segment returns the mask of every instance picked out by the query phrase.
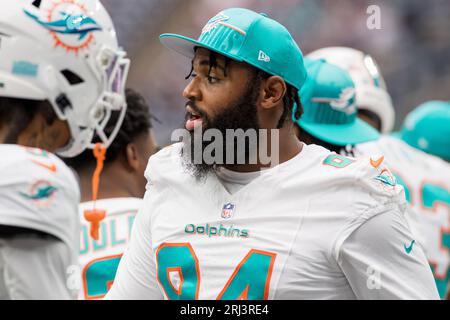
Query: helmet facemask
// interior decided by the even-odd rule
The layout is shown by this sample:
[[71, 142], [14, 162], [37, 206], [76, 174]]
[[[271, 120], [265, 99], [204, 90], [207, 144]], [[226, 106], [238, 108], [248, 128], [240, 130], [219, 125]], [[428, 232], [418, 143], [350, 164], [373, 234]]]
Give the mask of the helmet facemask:
[[[57, 111], [58, 116], [63, 120], [67, 120], [71, 131], [72, 138], [69, 144], [56, 152], [61, 156], [66, 157], [72, 157], [77, 155], [87, 148], [94, 149], [95, 143], [93, 140], [96, 135], [107, 149], [118, 133], [126, 112], [125, 90], [125, 86], [129, 70], [130, 60], [125, 58], [126, 54], [124, 51], [114, 51], [104, 46], [91, 64], [92, 71], [100, 75], [101, 81], [103, 89], [98, 98], [87, 114], [77, 114], [72, 108], [56, 103], [54, 105]], [[114, 130], [108, 135], [104, 130], [110, 119], [113, 112], [119, 112], [115, 125]]]

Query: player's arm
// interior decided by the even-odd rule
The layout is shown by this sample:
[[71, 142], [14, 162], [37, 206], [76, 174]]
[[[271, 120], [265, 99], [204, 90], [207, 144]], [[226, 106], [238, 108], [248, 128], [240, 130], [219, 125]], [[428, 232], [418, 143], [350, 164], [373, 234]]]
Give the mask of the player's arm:
[[152, 207], [151, 191], [147, 191], [143, 201], [143, 205], [137, 215], [133, 226], [131, 238], [127, 249], [120, 262], [113, 285], [104, 299], [121, 300], [125, 300], [129, 299], [133, 300], [144, 299], [155, 300], [164, 298], [157, 284], [153, 250], [151, 245], [150, 224], [150, 211]]
[[67, 286], [67, 267], [71, 260], [72, 253], [70, 248], [62, 241], [52, 236], [31, 232], [29, 233], [22, 233], [10, 237], [3, 242], [4, 245], [1, 250], [4, 270], [4, 279], [8, 293], [9, 298], [15, 300], [29, 300], [34, 299], [53, 300], [74, 299], [76, 296], [76, 291], [71, 291]]
[[420, 244], [413, 235], [402, 213], [397, 209], [389, 209], [374, 216], [363, 223], [349, 235], [339, 248], [337, 260], [355, 294], [358, 299], [439, 299], [438, 293], [432, 273]]

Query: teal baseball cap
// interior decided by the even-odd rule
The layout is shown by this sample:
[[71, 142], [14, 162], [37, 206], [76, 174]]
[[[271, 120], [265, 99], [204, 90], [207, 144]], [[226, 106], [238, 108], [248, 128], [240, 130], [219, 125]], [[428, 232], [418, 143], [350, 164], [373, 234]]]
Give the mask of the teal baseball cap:
[[429, 101], [420, 105], [406, 117], [400, 132], [401, 139], [410, 145], [425, 152], [439, 157], [450, 162], [450, 102], [438, 101]]
[[300, 119], [295, 119], [295, 107], [293, 111], [293, 118], [294, 122], [311, 135], [319, 139], [334, 145], [343, 146], [351, 144], [357, 144], [379, 139], [379, 132], [357, 117], [356, 96], [355, 86], [348, 72], [335, 65], [326, 62], [324, 59], [314, 60], [306, 58], [304, 63], [308, 74], [308, 78], [300, 92], [300, 97], [304, 111]]
[[209, 20], [203, 28], [197, 40], [177, 34], [160, 34], [160, 41], [167, 47], [187, 57], [192, 59], [195, 53], [194, 48], [198, 46], [215, 52], [234, 60], [247, 63], [272, 75], [280, 76], [289, 84], [300, 90], [306, 78], [306, 72], [303, 62], [303, 54], [299, 47], [285, 27], [265, 14], [259, 14], [251, 10], [240, 8], [230, 8], [220, 12]]

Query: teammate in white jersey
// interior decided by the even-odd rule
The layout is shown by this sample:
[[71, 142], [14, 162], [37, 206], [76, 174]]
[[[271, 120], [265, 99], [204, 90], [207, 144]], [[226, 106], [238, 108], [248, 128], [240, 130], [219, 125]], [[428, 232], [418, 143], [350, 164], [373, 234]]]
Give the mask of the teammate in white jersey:
[[[226, 164], [190, 161], [192, 155], [187, 151], [190, 143], [185, 141], [164, 149], [150, 159], [146, 175], [148, 182], [142, 210], [136, 218], [129, 246], [122, 259], [113, 286], [106, 297], [114, 299], [433, 299], [438, 297], [430, 269], [420, 246], [405, 253], [404, 245], [409, 245], [413, 238], [402, 217], [406, 204], [403, 192], [382, 169], [381, 163], [376, 169], [368, 159], [357, 159], [343, 157], [318, 146], [308, 146], [298, 141], [294, 133], [291, 117], [294, 102], [297, 106], [294, 116], [300, 118], [302, 111], [298, 93], [305, 81], [306, 75], [301, 51], [285, 28], [265, 15], [244, 9], [227, 9], [209, 20], [197, 41], [182, 36], [165, 34], [160, 37], [166, 45], [192, 58], [192, 79], [182, 94], [188, 99], [186, 127], [195, 138], [195, 130], [213, 128], [222, 133], [227, 129], [278, 129], [279, 140], [271, 144], [272, 150], [277, 149], [280, 164], [262, 171], [261, 155], [256, 164], [250, 162]], [[267, 139], [259, 139], [258, 152], [267, 147]], [[248, 143], [245, 156], [252, 156], [255, 152]]]
[[[430, 215], [430, 208], [423, 204], [423, 196], [409, 197], [410, 193], [420, 193], [423, 188], [422, 183], [425, 179], [432, 180], [430, 176], [435, 176], [434, 184], [438, 183], [442, 186], [449, 184], [445, 174], [448, 170], [442, 162], [424, 153], [413, 150], [411, 146], [438, 157], [445, 159], [445, 154], [450, 148], [444, 137], [450, 136], [445, 130], [448, 126], [444, 110], [448, 110], [448, 103], [432, 101], [422, 106], [421, 111], [417, 111], [409, 117], [402, 131], [405, 135], [404, 139], [410, 146], [401, 141], [384, 135], [378, 140], [355, 148], [348, 146], [341, 153], [346, 154], [349, 150], [359, 156], [365, 156], [376, 154], [383, 154], [389, 166], [394, 172], [398, 181], [405, 189], [408, 200], [414, 209], [408, 215], [412, 227], [423, 244], [433, 270], [441, 297], [443, 298], [450, 278], [447, 270], [449, 251], [444, 232], [439, 242], [441, 230], [446, 230], [448, 222], [444, 215], [439, 218], [434, 215]], [[322, 59], [341, 67], [350, 73], [356, 87], [356, 102], [359, 110], [358, 116], [386, 135], [393, 129], [395, 114], [389, 94], [384, 80], [377, 64], [371, 56], [355, 49], [342, 47], [329, 47], [317, 50], [307, 55], [311, 59]], [[443, 191], [434, 189], [431, 196], [441, 198], [439, 208], [445, 212], [446, 206], [445, 194], [450, 190], [446, 186]], [[421, 120], [421, 130], [417, 129], [420, 125], [418, 120]], [[429, 163], [441, 163], [433, 166]], [[440, 141], [437, 144], [431, 141]], [[434, 114], [429, 110], [435, 110]]]
[[[297, 136], [311, 144], [321, 145], [342, 155], [352, 154], [358, 157], [369, 156], [371, 165], [380, 169], [384, 158], [379, 149], [367, 150], [362, 155], [355, 151], [355, 146], [373, 145], [383, 140], [376, 131], [357, 117], [357, 92], [347, 71], [322, 59], [316, 60], [306, 59], [306, 65], [308, 72], [309, 80], [302, 89], [301, 93], [305, 114], [297, 123]], [[410, 254], [412, 250], [419, 250], [424, 242], [422, 238], [418, 242], [418, 237], [421, 233], [417, 231], [417, 223], [413, 223], [410, 211], [405, 217], [414, 238], [411, 243], [404, 245], [405, 253]], [[383, 178], [386, 183], [395, 185], [396, 181], [388, 168], [382, 169], [385, 174]]]
[[[101, 177], [96, 208], [106, 211], [106, 216], [100, 224], [99, 240], [95, 240], [90, 236], [89, 225], [84, 216], [85, 211], [93, 208], [91, 178], [96, 165], [92, 152], [88, 149], [75, 158], [67, 159], [66, 163], [78, 172], [81, 189], [80, 220], [81, 225], [80, 244], [80, 255], [79, 259], [82, 270], [82, 286], [79, 295], [79, 299], [98, 299], [103, 297], [106, 293], [114, 279], [118, 264], [130, 237], [131, 227], [144, 195], [146, 182], [144, 173], [149, 157], [158, 150], [151, 128], [151, 116], [148, 104], [140, 94], [133, 90], [127, 88], [126, 92], [127, 110], [123, 123], [115, 139], [106, 152], [104, 168]], [[114, 128], [106, 126], [105, 132], [109, 132]]]
[[421, 236], [427, 257], [432, 269], [441, 298], [449, 298], [450, 270], [450, 166], [448, 162], [450, 158], [450, 103], [438, 101], [430, 101], [420, 106], [408, 115], [397, 138], [392, 136], [384, 136], [375, 142], [358, 145], [355, 152], [360, 155], [366, 155], [370, 153], [379, 153], [384, 155], [398, 181], [405, 189], [407, 199], [414, 209], [412, 213], [416, 223], [417, 232]]
[[[51, 151], [63, 156], [74, 156], [88, 147], [93, 147], [91, 140], [94, 132], [101, 136], [105, 147], [109, 146], [115, 134], [105, 135], [102, 128], [113, 112], [124, 114], [126, 107], [124, 100], [124, 84], [127, 74], [129, 61], [124, 59], [125, 53], [118, 47], [113, 25], [108, 14], [98, 1], [81, 0], [76, 2], [62, 1], [3, 0], [0, 12], [0, 123], [0, 224], [0, 299], [68, 299], [76, 297], [77, 292], [67, 284], [69, 267], [76, 265], [79, 242], [79, 221], [78, 216], [79, 190], [72, 172]], [[122, 117], [117, 117], [117, 129]]]
[[[448, 281], [448, 251], [446, 247], [446, 231], [448, 227], [449, 219], [447, 215], [448, 209], [445, 204], [445, 194], [449, 187], [444, 187], [448, 182], [448, 166], [438, 159], [412, 148], [402, 141], [386, 135], [367, 143], [358, 143], [348, 126], [341, 126], [340, 130], [329, 123], [319, 124], [314, 115], [309, 117], [313, 131], [303, 120], [299, 123], [302, 133], [299, 137], [309, 136], [309, 141], [326, 147], [343, 155], [350, 154], [358, 157], [371, 156], [376, 160], [383, 157], [396, 177], [397, 182], [405, 188], [406, 199], [414, 206], [409, 208], [406, 216], [415, 237], [414, 246], [422, 245], [432, 267], [438, 289], [441, 297], [445, 297], [445, 292]], [[361, 81], [370, 73], [360, 56], [368, 56], [348, 48], [325, 48], [308, 55], [308, 57], [320, 57], [325, 60], [348, 69], [349, 73]], [[364, 97], [364, 99], [356, 99], [357, 106], [365, 101], [376, 101], [379, 96], [384, 96], [388, 94], [384, 89], [376, 86], [377, 81], [374, 79], [361, 86], [356, 85], [356, 97]], [[429, 121], [422, 131], [434, 137], [446, 136], [436, 128], [438, 123], [435, 115], [433, 121]], [[379, 111], [385, 115], [380, 119], [390, 119], [390, 114], [385, 112], [386, 106], [380, 100], [377, 105]], [[430, 198], [437, 197], [438, 200], [429, 201], [428, 205], [422, 204], [424, 197], [420, 193], [425, 191]], [[437, 205], [442, 212], [439, 214], [430, 214]], [[381, 75], [378, 69], [372, 69], [377, 64], [373, 63], [371, 73]], [[314, 112], [314, 106], [308, 108], [311, 104], [304, 101], [306, 110], [310, 109]], [[330, 122], [330, 116], [322, 115], [324, 122]], [[423, 181], [432, 181], [431, 186], [423, 185]], [[337, 81], [330, 78], [330, 72], [328, 71], [327, 77], [335, 83]], [[339, 131], [343, 135], [343, 139], [338, 140]], [[423, 137], [418, 136], [415, 141], [423, 140]], [[409, 127], [414, 128], [418, 126], [411, 123]], [[441, 146], [438, 150], [446, 150]], [[435, 187], [437, 181], [440, 187]], [[327, 78], [322, 75], [322, 80]], [[439, 201], [444, 205], [438, 205]], [[416, 193], [413, 197], [412, 192]]]
[[14, 144], [0, 144], [0, 170], [2, 177], [0, 181], [0, 299], [70, 299], [76, 296], [76, 291], [72, 291], [66, 286], [67, 268], [77, 263], [77, 256], [79, 237], [79, 225], [76, 213], [80, 195], [76, 181], [72, 173], [58, 157], [40, 149], [24, 147]]

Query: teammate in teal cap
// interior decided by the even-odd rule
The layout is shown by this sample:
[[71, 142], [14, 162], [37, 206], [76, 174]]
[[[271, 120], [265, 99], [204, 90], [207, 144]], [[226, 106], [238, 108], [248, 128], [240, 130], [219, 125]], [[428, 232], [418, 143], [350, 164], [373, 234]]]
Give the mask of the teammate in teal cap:
[[[428, 241], [432, 244], [436, 244], [430, 250], [433, 255], [430, 260], [441, 297], [447, 296], [447, 300], [450, 300], [450, 180], [450, 102], [440, 101], [429, 101], [420, 105], [408, 115], [403, 124], [402, 129], [399, 135], [401, 139], [413, 147], [434, 156], [441, 158], [443, 161], [434, 160], [434, 167], [426, 169], [436, 172], [434, 184], [427, 183], [422, 187], [424, 196], [423, 198], [424, 204], [420, 207], [429, 209], [431, 204], [440, 217], [438, 218], [430, 219], [429, 215], [422, 216], [423, 220], [428, 219], [422, 224], [424, 230], [431, 239], [436, 239], [436, 234], [438, 242]], [[446, 250], [438, 250], [438, 246], [441, 248], [446, 248]], [[427, 181], [431, 181], [430, 176]], [[429, 228], [430, 224], [434, 228]]]
[[[396, 156], [395, 164], [401, 174], [400, 180], [409, 195], [409, 200], [415, 211], [418, 224], [419, 231], [425, 241], [425, 248], [429, 262], [432, 268], [441, 298], [450, 299], [450, 163], [450, 102], [438, 101], [429, 101], [420, 105], [407, 116], [399, 133], [394, 135], [402, 140], [391, 138], [391, 140], [396, 140], [394, 152], [392, 146], [387, 151], [390, 157]], [[402, 142], [404, 146], [399, 148]], [[362, 146], [366, 148], [371, 146]]]
[[297, 118], [293, 115], [295, 123], [297, 124], [296, 131], [299, 138], [307, 144], [317, 144], [337, 153], [343, 153], [346, 147], [369, 141], [375, 140], [379, 138], [379, 133], [373, 128], [365, 122], [357, 117], [356, 96], [355, 86], [350, 76], [346, 71], [335, 65], [328, 63], [322, 59], [315, 60], [309, 59], [305, 59], [305, 65], [309, 76], [301, 91], [301, 98], [304, 108], [304, 113], [301, 118]]
[[419, 106], [412, 112], [408, 115], [404, 122], [400, 135], [401, 139], [413, 147], [435, 156], [439, 157], [450, 163], [450, 102], [438, 101], [429, 101]]
[[[435, 160], [436, 164], [433, 168], [437, 175], [434, 186], [429, 184], [423, 186], [425, 199], [423, 199], [426, 207], [426, 203], [431, 204], [440, 212], [440, 218], [429, 222], [435, 224], [433, 229], [427, 228], [427, 232], [431, 231], [433, 236], [437, 234], [435, 229], [446, 230], [449, 232], [439, 233], [437, 245], [446, 250], [436, 250], [437, 246], [432, 249], [436, 259], [429, 259], [436, 277], [438, 288], [442, 298], [447, 293], [447, 300], [450, 300], [450, 185], [450, 102], [440, 101], [428, 101], [418, 107], [408, 115], [404, 122], [400, 135], [401, 139], [413, 147], [434, 156], [441, 158], [443, 161]], [[436, 181], [440, 181], [438, 186]]]
[[[107, 297], [111, 299], [325, 299], [432, 299], [438, 297], [429, 266], [420, 247], [409, 247], [412, 236], [403, 223], [404, 195], [379, 169], [373, 167], [367, 159], [357, 160], [340, 156], [321, 147], [302, 143], [296, 138], [291, 115], [296, 104], [295, 117], [300, 119], [302, 108], [297, 93], [305, 83], [306, 75], [301, 51], [285, 27], [266, 16], [249, 10], [232, 8], [224, 10], [208, 21], [198, 40], [175, 35], [161, 35], [161, 42], [192, 59], [191, 80], [182, 93], [187, 100], [186, 128], [191, 139], [164, 149], [150, 159], [146, 173], [148, 184], [143, 206], [137, 216], [128, 249], [122, 259], [113, 285]], [[196, 161], [195, 142], [199, 139], [203, 142], [198, 149], [205, 155], [211, 151], [212, 140], [244, 130], [249, 133], [243, 146], [232, 140], [214, 152], [214, 161]], [[253, 147], [251, 133], [258, 129], [264, 133]], [[265, 164], [264, 149], [270, 149], [271, 158], [280, 160]], [[239, 149], [243, 149], [245, 161], [239, 162]], [[194, 140], [194, 158], [190, 147]]]
[[388, 133], [393, 130], [395, 119], [395, 112], [391, 97], [379, 66], [376, 61], [370, 54], [348, 47], [325, 47], [309, 53], [306, 57], [313, 59], [323, 59], [347, 71], [351, 77], [355, 85], [356, 93], [356, 103], [358, 110], [358, 117], [372, 126], [382, 133]]
[[417, 237], [417, 242], [422, 244], [433, 272], [438, 290], [441, 298], [450, 298], [450, 183], [450, 166], [448, 162], [450, 158], [450, 104], [442, 101], [430, 101], [419, 106], [407, 116], [400, 132], [393, 135], [384, 135], [379, 140], [357, 145], [354, 150], [356, 156], [379, 154], [385, 158], [396, 178], [398, 183], [404, 187], [406, 197], [412, 209], [409, 213], [411, 225], [415, 230]]
[[[450, 213], [448, 209], [450, 185], [449, 166], [431, 154], [448, 160], [450, 151], [449, 140], [450, 134], [448, 121], [449, 104], [441, 101], [431, 101], [417, 108], [406, 120], [401, 133], [393, 135], [388, 134], [393, 128], [395, 116], [391, 98], [379, 67], [373, 58], [368, 54], [351, 48], [339, 47], [320, 48], [308, 54], [306, 58], [323, 59], [344, 69], [349, 73], [355, 84], [358, 116], [383, 133], [378, 139], [346, 148], [331, 145], [324, 141], [313, 137], [312, 141], [342, 154], [350, 154], [358, 157], [371, 156], [376, 160], [382, 156], [396, 177], [397, 182], [404, 187], [406, 196], [410, 205], [407, 217], [418, 242], [422, 244], [433, 271], [440, 296], [445, 297], [450, 281], [450, 246], [448, 233], [440, 231], [450, 229]], [[346, 144], [353, 142], [347, 138], [342, 141]], [[317, 130], [315, 134], [324, 132]]]
[[[371, 156], [370, 162], [375, 165], [386, 158], [386, 162], [393, 173], [396, 182], [404, 187], [406, 198], [411, 205], [405, 217], [414, 235], [414, 246], [421, 245], [430, 261], [440, 295], [444, 298], [449, 277], [447, 266], [450, 261], [448, 251], [439, 249], [447, 246], [446, 233], [440, 234], [441, 230], [448, 230], [450, 218], [445, 207], [437, 206], [436, 210], [441, 212], [437, 216], [429, 215], [436, 205], [435, 200], [440, 198], [444, 203], [449, 201], [447, 187], [442, 188], [450, 179], [448, 167], [437, 159], [412, 148], [402, 141], [387, 135], [380, 136], [373, 133], [373, 129], [365, 125], [361, 126], [355, 118], [356, 110], [353, 104], [353, 95], [347, 95], [349, 103], [346, 108], [335, 108], [336, 101], [329, 98], [343, 95], [351, 86], [348, 73], [333, 63], [329, 63], [327, 59], [314, 60], [307, 58], [305, 63], [309, 76], [307, 83], [302, 89], [302, 99], [305, 114], [298, 122], [298, 135], [305, 142], [318, 144], [343, 155], [350, 155], [358, 157]], [[362, 90], [360, 86], [356, 88], [356, 96], [365, 96], [366, 101], [373, 101], [377, 94], [369, 90]], [[421, 201], [426, 201], [421, 193], [426, 190], [426, 196], [430, 199], [427, 206]], [[420, 122], [420, 117], [416, 116], [408, 122], [412, 123]], [[423, 120], [422, 125], [411, 125], [408, 127], [425, 128]], [[416, 136], [404, 128], [405, 136]], [[423, 185], [423, 181], [433, 181], [432, 185]], [[341, 89], [342, 94], [336, 94], [337, 87]], [[439, 122], [434, 115], [434, 123], [439, 126]], [[427, 131], [428, 135], [439, 136], [435, 133], [428, 133], [432, 129]], [[427, 128], [434, 127], [428, 122]], [[441, 187], [436, 187], [437, 181]], [[341, 101], [341, 106], [346, 105]], [[422, 109], [421, 114], [426, 114]]]

